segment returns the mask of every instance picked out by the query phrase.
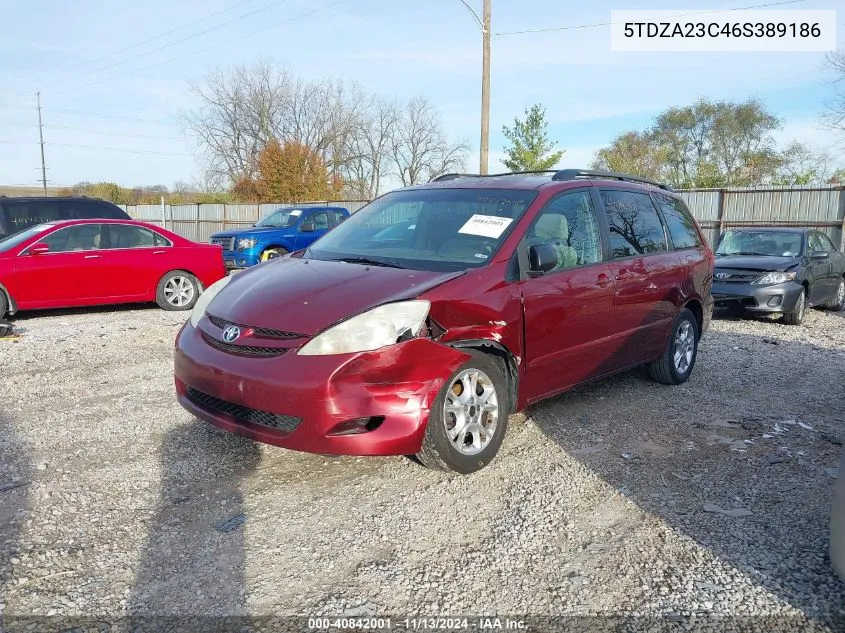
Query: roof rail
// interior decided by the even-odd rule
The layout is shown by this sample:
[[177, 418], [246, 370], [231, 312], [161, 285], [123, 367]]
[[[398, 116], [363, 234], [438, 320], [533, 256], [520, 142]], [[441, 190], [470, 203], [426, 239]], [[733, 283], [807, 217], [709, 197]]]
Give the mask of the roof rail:
[[674, 191], [669, 185], [645, 178], [620, 173], [580, 169], [564, 169], [556, 172], [551, 180], [560, 181], [564, 181], [573, 180], [579, 178], [588, 178], [611, 179], [629, 182], [648, 184], [667, 191]]
[[496, 177], [523, 175], [544, 174], [548, 173], [553, 174], [558, 173], [558, 170], [531, 170], [527, 171], [518, 171], [490, 174], [449, 173], [443, 174], [432, 179], [430, 182], [435, 182], [452, 180], [460, 178], [473, 178]]

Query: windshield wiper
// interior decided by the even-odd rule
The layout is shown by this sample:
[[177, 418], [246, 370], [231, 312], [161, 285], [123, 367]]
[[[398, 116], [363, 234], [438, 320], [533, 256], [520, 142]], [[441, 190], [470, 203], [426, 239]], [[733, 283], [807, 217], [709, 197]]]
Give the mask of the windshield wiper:
[[400, 269], [405, 268], [397, 263], [389, 260], [378, 260], [365, 257], [345, 257], [329, 260], [330, 261], [339, 261], [349, 263], [369, 265], [385, 267], [398, 268]]
[[777, 256], [771, 254], [755, 252], [743, 252], [721, 253], [716, 252], [717, 255], [726, 256]]

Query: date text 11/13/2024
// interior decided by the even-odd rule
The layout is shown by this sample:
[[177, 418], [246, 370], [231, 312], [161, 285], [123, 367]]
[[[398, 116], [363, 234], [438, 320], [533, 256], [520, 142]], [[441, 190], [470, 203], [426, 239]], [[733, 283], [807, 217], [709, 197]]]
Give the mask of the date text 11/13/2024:
[[308, 619], [308, 630], [353, 630], [376, 631], [407, 630], [457, 631], [464, 630], [525, 630], [528, 626], [523, 620], [507, 618], [489, 617], [463, 618], [434, 617], [392, 618], [364, 617], [344, 617], [336, 618], [323, 617]]

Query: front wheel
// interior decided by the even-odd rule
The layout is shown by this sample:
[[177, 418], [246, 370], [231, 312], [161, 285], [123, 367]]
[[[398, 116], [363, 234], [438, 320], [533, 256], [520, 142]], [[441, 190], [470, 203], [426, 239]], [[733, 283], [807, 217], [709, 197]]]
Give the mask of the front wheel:
[[200, 293], [200, 285], [198, 280], [191, 274], [184, 271], [171, 271], [164, 275], [159, 282], [156, 295], [156, 303], [164, 310], [171, 311], [190, 310], [196, 302]]
[[289, 251], [282, 247], [273, 247], [266, 249], [262, 252], [260, 257], [260, 261], [263, 262], [276, 258], [281, 257], [289, 253]]
[[789, 312], [784, 313], [783, 318], [783, 323], [790, 325], [800, 325], [802, 322], [805, 315], [807, 305], [806, 295], [806, 291], [802, 290], [797, 300], [793, 309]]
[[685, 308], [680, 311], [673, 323], [667, 347], [662, 357], [649, 365], [649, 373], [654, 380], [663, 384], [676, 385], [683, 383], [689, 378], [696, 360], [699, 340], [699, 328], [697, 320], [691, 311]]
[[500, 364], [492, 357], [479, 352], [470, 351], [472, 358], [455, 372], [440, 391], [431, 410], [421, 450], [416, 457], [427, 467], [467, 474], [483, 468], [495, 457], [506, 434], [509, 408], [507, 385]]
[[0, 290], [0, 320], [4, 317], [9, 307], [9, 303], [7, 298], [3, 290]]

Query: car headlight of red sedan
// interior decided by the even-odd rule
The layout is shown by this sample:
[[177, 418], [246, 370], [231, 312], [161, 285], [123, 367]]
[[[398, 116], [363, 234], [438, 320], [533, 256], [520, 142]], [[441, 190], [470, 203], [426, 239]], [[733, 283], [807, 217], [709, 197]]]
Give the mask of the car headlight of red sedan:
[[205, 313], [210, 303], [214, 298], [231, 280], [232, 276], [227, 276], [220, 279], [208, 287], [200, 296], [197, 300], [192, 310], [190, 317], [190, 322], [193, 327], [197, 327], [202, 317]]
[[323, 355], [351, 353], [373, 350], [393, 344], [406, 337], [414, 337], [418, 335], [429, 312], [430, 302], [425, 300], [414, 300], [387, 304], [380, 306], [335, 325], [317, 336], [299, 350], [299, 355]]

